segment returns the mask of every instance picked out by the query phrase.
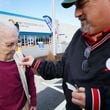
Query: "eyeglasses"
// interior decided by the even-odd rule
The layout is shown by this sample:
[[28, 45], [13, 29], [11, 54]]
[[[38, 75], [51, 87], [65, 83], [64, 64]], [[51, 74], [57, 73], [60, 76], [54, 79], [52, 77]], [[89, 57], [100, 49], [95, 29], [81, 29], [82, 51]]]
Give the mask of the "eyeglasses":
[[90, 55], [91, 50], [91, 46], [89, 46], [85, 49], [84, 54], [85, 59], [86, 58], [82, 63], [82, 69], [85, 73], [86, 72], [89, 70], [88, 59]]

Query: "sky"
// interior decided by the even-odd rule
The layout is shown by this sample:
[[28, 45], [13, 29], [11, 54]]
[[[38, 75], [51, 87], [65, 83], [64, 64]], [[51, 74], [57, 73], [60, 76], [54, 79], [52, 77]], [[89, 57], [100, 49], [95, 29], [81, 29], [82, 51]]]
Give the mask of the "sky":
[[[22, 15], [29, 16], [37, 18], [43, 19], [42, 17], [45, 15], [47, 15], [51, 17], [52, 17], [52, 0], [0, 0], [0, 11], [10, 12], [13, 13]], [[56, 18], [59, 22], [64, 23], [71, 24], [77, 26], [81, 27], [80, 26], [80, 24], [79, 20], [74, 17], [74, 14], [75, 6], [72, 7], [68, 9], [63, 8], [61, 5], [61, 2], [64, 0], [55, 0], [55, 20]]]

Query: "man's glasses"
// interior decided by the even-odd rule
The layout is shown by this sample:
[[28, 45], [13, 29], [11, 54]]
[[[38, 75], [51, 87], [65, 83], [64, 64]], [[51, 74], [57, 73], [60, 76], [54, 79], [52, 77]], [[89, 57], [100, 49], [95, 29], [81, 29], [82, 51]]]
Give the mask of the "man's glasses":
[[91, 46], [89, 46], [85, 49], [84, 54], [85, 59], [86, 58], [82, 63], [82, 69], [85, 73], [86, 72], [89, 70], [88, 59], [90, 55], [91, 50]]

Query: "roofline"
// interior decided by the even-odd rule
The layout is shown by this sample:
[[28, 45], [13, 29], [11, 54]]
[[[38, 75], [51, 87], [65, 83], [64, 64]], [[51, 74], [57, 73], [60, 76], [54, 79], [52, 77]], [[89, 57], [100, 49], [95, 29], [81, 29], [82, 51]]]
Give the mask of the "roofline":
[[23, 18], [21, 17], [31, 19], [35, 20], [44, 21], [44, 19], [37, 18], [24, 15], [17, 14], [8, 12], [2, 11], [0, 11], [0, 14], [9, 15], [19, 17]]

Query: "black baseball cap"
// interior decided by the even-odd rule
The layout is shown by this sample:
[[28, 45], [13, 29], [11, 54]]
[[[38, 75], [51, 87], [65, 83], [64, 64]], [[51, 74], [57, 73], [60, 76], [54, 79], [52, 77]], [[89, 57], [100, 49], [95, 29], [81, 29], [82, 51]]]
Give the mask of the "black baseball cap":
[[65, 8], [68, 8], [72, 6], [74, 4], [76, 4], [74, 3], [78, 0], [65, 0], [62, 2], [62, 6]]

